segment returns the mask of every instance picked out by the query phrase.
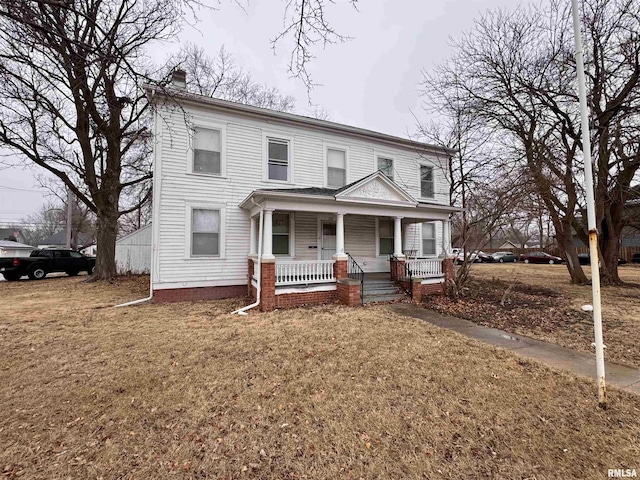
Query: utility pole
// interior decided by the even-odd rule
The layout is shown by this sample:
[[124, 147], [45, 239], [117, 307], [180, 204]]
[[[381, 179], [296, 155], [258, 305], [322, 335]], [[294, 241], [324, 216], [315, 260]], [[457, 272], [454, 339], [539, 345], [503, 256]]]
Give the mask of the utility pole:
[[73, 195], [70, 188], [67, 188], [67, 204], [66, 227], [66, 248], [69, 249], [71, 248], [72, 233], [72, 229], [73, 199]]
[[599, 406], [605, 410], [607, 405], [606, 396], [604, 353], [604, 347], [602, 329], [600, 282], [598, 251], [598, 233], [596, 223], [591, 148], [588, 111], [587, 106], [582, 40], [580, 26], [580, 18], [577, 0], [572, 0], [572, 6], [574, 37], [576, 49], [575, 55], [576, 61], [581, 117], [582, 142], [583, 146], [586, 202], [588, 222], [592, 293], [592, 305], [594, 325], [598, 395]]

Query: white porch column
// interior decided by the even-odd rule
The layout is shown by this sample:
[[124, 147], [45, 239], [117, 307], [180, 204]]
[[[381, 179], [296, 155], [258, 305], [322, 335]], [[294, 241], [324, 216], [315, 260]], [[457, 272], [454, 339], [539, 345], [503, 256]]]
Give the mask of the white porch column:
[[344, 244], [344, 213], [336, 213], [336, 256], [341, 257], [345, 257]]
[[250, 246], [249, 255], [254, 257], [257, 253], [257, 237], [258, 231], [257, 227], [258, 217], [250, 217]]
[[397, 257], [403, 257], [402, 246], [402, 217], [394, 217], [394, 255]]
[[265, 209], [263, 221], [264, 221], [263, 232], [263, 247], [262, 258], [274, 259], [275, 258], [272, 252], [272, 225], [273, 209]]
[[442, 256], [448, 256], [451, 251], [451, 245], [450, 224], [450, 220], [442, 220]]
[[404, 224], [401, 229], [402, 233], [402, 242], [401, 247], [403, 252], [409, 250], [409, 245], [407, 245], [407, 233], [408, 225]]

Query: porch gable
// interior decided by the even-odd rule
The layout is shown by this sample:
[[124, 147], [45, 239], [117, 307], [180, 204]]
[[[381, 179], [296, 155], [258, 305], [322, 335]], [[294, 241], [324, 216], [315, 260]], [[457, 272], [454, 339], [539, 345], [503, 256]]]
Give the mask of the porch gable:
[[406, 192], [397, 185], [383, 173], [378, 171], [338, 191], [335, 197], [336, 201], [349, 202], [357, 201], [359, 203], [371, 201], [377, 204], [383, 204], [409, 206], [417, 206], [418, 202]]

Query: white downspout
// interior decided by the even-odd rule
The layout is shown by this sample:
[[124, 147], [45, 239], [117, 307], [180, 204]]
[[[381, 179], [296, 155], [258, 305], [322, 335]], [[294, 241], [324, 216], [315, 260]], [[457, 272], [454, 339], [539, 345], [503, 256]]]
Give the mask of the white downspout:
[[[157, 220], [153, 221], [152, 230], [151, 253], [151, 259], [149, 279], [149, 296], [145, 298], [124, 303], [115, 306], [114, 308], [124, 307], [146, 302], [152, 300], [153, 296], [153, 275], [154, 253], [156, 251], [155, 236], [153, 233], [156, 224], [160, 222]], [[157, 189], [159, 195], [161, 189], [161, 180], [157, 174], [156, 167], [157, 163], [155, 162], [156, 152], [154, 143], [154, 179], [157, 180], [157, 188], [154, 188], [154, 193]], [[154, 119], [153, 132], [154, 142], [157, 142], [158, 137], [157, 130], [158, 126], [157, 109], [154, 113]], [[152, 92], [152, 99], [155, 95], [155, 88]], [[152, 203], [157, 204], [157, 200]]]
[[[256, 300], [255, 302], [247, 306], [241, 308], [232, 312], [232, 314], [247, 315], [247, 310], [251, 309], [259, 305], [261, 300], [261, 270], [260, 273], [257, 277]], [[259, 232], [258, 245], [258, 260], [260, 266], [261, 264], [262, 249], [263, 239], [263, 207], [255, 202], [252, 197], [252, 202], [260, 207]]]
[[141, 303], [146, 302], [151, 300], [153, 296], [152, 282], [150, 276], [150, 292], [148, 297], [141, 299], [117, 305], [114, 308], [124, 307]]

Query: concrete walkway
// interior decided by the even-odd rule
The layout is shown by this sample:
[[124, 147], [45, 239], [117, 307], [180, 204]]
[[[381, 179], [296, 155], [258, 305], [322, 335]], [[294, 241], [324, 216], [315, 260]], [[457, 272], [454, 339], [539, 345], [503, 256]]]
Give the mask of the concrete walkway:
[[[451, 330], [494, 346], [510, 350], [520, 355], [534, 359], [550, 366], [567, 370], [577, 375], [590, 377], [595, 379], [596, 375], [595, 355], [580, 352], [550, 343], [492, 328], [480, 326], [470, 321], [438, 313], [415, 305], [405, 303], [389, 304], [387, 308], [398, 314], [423, 320], [437, 326]], [[640, 395], [640, 369], [607, 362], [605, 368], [606, 379], [607, 385], [613, 385]]]

